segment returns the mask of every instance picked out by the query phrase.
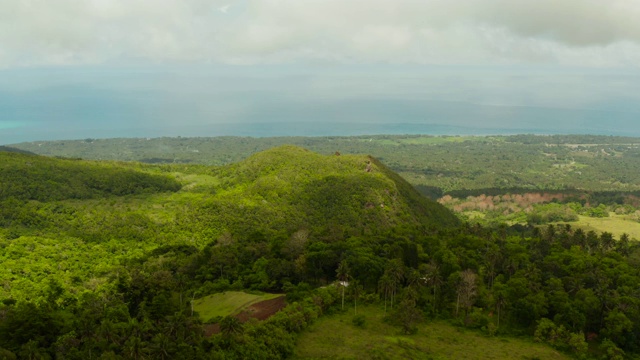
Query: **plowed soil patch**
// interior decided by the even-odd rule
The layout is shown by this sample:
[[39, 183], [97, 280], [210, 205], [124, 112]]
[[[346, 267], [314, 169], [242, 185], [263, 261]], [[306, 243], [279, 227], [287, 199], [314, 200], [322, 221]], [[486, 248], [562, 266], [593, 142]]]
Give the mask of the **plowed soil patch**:
[[[234, 317], [238, 318], [243, 323], [252, 318], [260, 320], [264, 320], [273, 315], [286, 306], [285, 296], [259, 302], [251, 305]], [[214, 324], [204, 324], [205, 334], [207, 337], [220, 332], [220, 327], [218, 323]]]

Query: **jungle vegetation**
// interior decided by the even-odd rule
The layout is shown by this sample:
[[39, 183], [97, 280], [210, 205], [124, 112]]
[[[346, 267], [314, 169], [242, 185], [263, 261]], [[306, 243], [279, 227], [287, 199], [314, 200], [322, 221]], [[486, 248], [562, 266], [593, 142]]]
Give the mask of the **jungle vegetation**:
[[[542, 224], [572, 221], [574, 225], [586, 230], [626, 232], [640, 238], [640, 138], [581, 135], [448, 136], [408, 135], [376, 135], [378, 136], [253, 138], [247, 137], [125, 139], [89, 139], [73, 141], [35, 142], [13, 145], [22, 150], [52, 156], [134, 161], [153, 163], [184, 163], [221, 165], [239, 161], [259, 151], [284, 144], [295, 144], [323, 154], [370, 154], [400, 175], [427, 197], [439, 200], [466, 221], [477, 222], [485, 226], [494, 226], [500, 223]], [[544, 207], [550, 202], [567, 204], [560, 212], [564, 216], [546, 216]], [[602, 218], [610, 214], [615, 215], [615, 225], [596, 225], [579, 217]], [[512, 201], [512, 196], [522, 196], [516, 201]]]
[[[640, 245], [630, 238], [561, 225], [532, 226], [519, 224], [488, 227], [461, 221], [442, 205], [421, 195], [405, 180], [373, 156], [330, 152], [324, 156], [296, 146], [283, 146], [250, 155], [240, 162], [220, 166], [178, 163], [156, 164], [55, 158], [0, 151], [0, 358], [15, 359], [174, 359], [279, 359], [294, 356], [297, 338], [319, 318], [353, 311], [353, 326], [367, 326], [361, 311], [376, 307], [386, 315], [384, 321], [399, 334], [411, 336], [430, 320], [446, 321], [489, 338], [497, 336], [524, 336], [577, 358], [618, 359], [640, 355]], [[220, 320], [220, 333], [205, 338], [202, 321], [190, 304], [193, 299], [231, 290], [285, 293], [289, 306], [267, 320], [242, 323], [230, 316]], [[339, 278], [350, 283], [346, 288], [334, 285]]]

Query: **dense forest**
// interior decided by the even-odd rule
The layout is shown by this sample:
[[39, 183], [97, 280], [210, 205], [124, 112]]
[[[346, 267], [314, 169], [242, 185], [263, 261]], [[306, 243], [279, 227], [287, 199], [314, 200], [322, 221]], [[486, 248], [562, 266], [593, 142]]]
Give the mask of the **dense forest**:
[[441, 203], [465, 221], [492, 227], [502, 223], [539, 225], [568, 223], [585, 231], [612, 232], [618, 237], [625, 233], [634, 238], [640, 237], [640, 138], [582, 135], [449, 136], [409, 135], [378, 135], [347, 137], [285, 137], [263, 138], [237, 137], [130, 139], [90, 139], [71, 141], [35, 142], [13, 145], [21, 150], [52, 156], [79, 157], [90, 159], [101, 159], [135, 161], [157, 164], [192, 164], [221, 165], [240, 161], [257, 152], [284, 144], [296, 144], [323, 154], [370, 154], [401, 176], [424, 195]]
[[209, 165], [222, 165], [240, 161], [257, 152], [285, 144], [298, 145], [322, 154], [369, 154], [384, 162], [387, 166], [434, 199], [453, 191], [499, 189], [503, 192], [515, 189], [531, 191], [567, 190], [572, 189], [588, 191], [640, 191], [640, 139], [626, 137], [575, 135], [454, 136], [400, 135], [376, 135], [348, 137], [285, 137], [263, 138], [237, 137], [126, 139], [90, 139], [70, 141], [45, 141], [16, 144], [12, 147], [43, 155], [100, 160], [140, 161], [150, 163], [193, 163]]
[[[474, 329], [488, 337], [524, 335], [578, 358], [619, 359], [640, 357], [640, 245], [629, 237], [584, 230], [567, 225], [500, 225], [489, 227], [462, 222], [442, 205], [421, 195], [405, 180], [371, 155], [351, 155], [343, 148], [322, 155], [294, 146], [283, 146], [248, 156], [239, 162], [220, 166], [178, 163], [149, 164], [61, 159], [0, 151], [0, 358], [12, 359], [280, 359], [294, 355], [298, 334], [305, 331], [317, 318], [343, 312], [359, 303], [379, 306], [399, 333], [414, 334], [419, 323], [442, 318], [462, 328]], [[190, 304], [195, 298], [231, 290], [285, 293], [288, 306], [267, 320], [242, 322], [230, 315], [219, 320], [220, 332], [206, 337], [203, 322]], [[336, 287], [337, 280], [350, 285]], [[354, 324], [363, 321], [354, 314]]]

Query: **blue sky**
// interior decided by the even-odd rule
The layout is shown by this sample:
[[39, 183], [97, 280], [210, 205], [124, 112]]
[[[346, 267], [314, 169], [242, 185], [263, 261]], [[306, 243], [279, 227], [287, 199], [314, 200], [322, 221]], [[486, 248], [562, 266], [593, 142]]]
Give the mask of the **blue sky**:
[[404, 129], [465, 133], [512, 133], [516, 132], [629, 134], [640, 136], [636, 123], [640, 116], [640, 0], [484, 0], [466, 1], [422, 0], [59, 0], [11, 0], [0, 3], [0, 144], [39, 140], [132, 136], [179, 136], [252, 135], [248, 124], [263, 124], [254, 135], [294, 135], [299, 125], [301, 134], [336, 135], [340, 124], [359, 124], [351, 132], [403, 131], [397, 124], [421, 125]]

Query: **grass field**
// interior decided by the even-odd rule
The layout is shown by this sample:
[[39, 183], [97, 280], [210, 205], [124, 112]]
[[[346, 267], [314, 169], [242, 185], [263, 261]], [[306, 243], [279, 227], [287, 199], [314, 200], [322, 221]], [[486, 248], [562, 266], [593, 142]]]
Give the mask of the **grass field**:
[[627, 233], [631, 239], [636, 239], [640, 240], [640, 223], [637, 222], [628, 218], [628, 215], [617, 215], [614, 213], [610, 213], [610, 216], [605, 218], [596, 218], [579, 215], [579, 221], [569, 223], [574, 228], [581, 228], [586, 231], [593, 230], [599, 233], [606, 231], [612, 233], [617, 240], [623, 233]]
[[213, 318], [220, 316], [234, 315], [237, 314], [249, 306], [258, 302], [284, 296], [279, 294], [265, 294], [259, 295], [233, 291], [229, 291], [221, 293], [214, 294], [194, 300], [193, 305], [194, 309], [199, 315], [203, 322], [207, 323]]
[[367, 318], [363, 329], [352, 325], [353, 312], [348, 312], [321, 318], [305, 332], [299, 338], [293, 359], [431, 359], [435, 360], [446, 359], [506, 359], [549, 359], [556, 360], [572, 358], [547, 346], [523, 339], [515, 338], [489, 337], [478, 332], [455, 327], [443, 321], [430, 322], [420, 325], [416, 335], [402, 335], [400, 329], [383, 322], [383, 310], [376, 306], [358, 307], [358, 312]]

